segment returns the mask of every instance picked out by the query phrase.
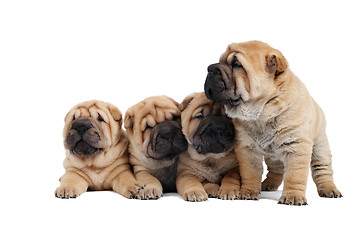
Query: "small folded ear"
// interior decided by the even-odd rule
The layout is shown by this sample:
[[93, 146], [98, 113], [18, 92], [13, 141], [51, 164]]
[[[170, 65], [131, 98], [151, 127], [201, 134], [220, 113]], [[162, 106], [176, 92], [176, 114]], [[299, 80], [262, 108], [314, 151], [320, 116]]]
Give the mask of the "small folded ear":
[[286, 60], [282, 54], [278, 51], [276, 53], [268, 56], [266, 56], [266, 71], [271, 74], [275, 74], [275, 77], [279, 76], [281, 74], [288, 68], [288, 64]]
[[114, 106], [109, 106], [108, 108], [110, 113], [115, 121], [122, 123], [122, 115], [119, 109]]
[[134, 121], [134, 115], [130, 114], [131, 113], [126, 112], [124, 122], [124, 127], [129, 130], [132, 130], [133, 129]]
[[192, 94], [188, 96], [178, 105], [178, 108], [181, 112], [185, 110], [188, 106], [190, 102], [194, 99], [194, 94]]

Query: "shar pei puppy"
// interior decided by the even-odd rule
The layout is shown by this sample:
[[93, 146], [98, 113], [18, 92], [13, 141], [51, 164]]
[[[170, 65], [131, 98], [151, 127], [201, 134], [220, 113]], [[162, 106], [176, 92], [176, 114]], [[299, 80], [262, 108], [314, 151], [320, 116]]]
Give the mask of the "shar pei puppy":
[[177, 102], [166, 96], [156, 96], [147, 98], [128, 109], [125, 116], [124, 124], [130, 142], [129, 146], [130, 158], [130, 162], [133, 167], [135, 176], [137, 180], [142, 187], [139, 198], [144, 199], [156, 199], [162, 196], [163, 192], [176, 192], [176, 174], [179, 154], [187, 149], [187, 142], [181, 130], [180, 121], [180, 113]]
[[187, 201], [203, 201], [210, 197], [217, 197], [221, 199], [237, 199], [240, 189], [240, 180], [238, 164], [233, 148], [234, 138], [234, 128], [231, 120], [225, 116], [224, 107], [214, 101], [207, 99], [204, 93], [193, 93], [185, 98], [180, 105], [182, 126], [182, 130], [187, 139], [189, 145], [187, 152], [181, 154], [178, 166], [177, 181], [177, 189], [179, 194]]
[[[281, 52], [260, 41], [251, 41], [242, 43], [232, 43], [221, 56], [219, 63], [213, 64], [208, 67], [208, 73], [204, 87], [208, 98], [225, 105], [227, 115], [234, 119], [236, 134], [235, 150], [239, 163], [242, 184], [239, 196], [243, 199], [257, 199], [261, 190], [276, 190], [284, 181], [284, 187], [279, 203], [294, 205], [307, 205], [305, 190], [310, 167], [313, 179], [317, 187], [318, 194], [323, 197], [337, 198], [342, 196], [334, 183], [330, 149], [325, 130], [326, 124], [324, 113], [311, 96], [304, 85], [295, 74], [291, 71], [285, 58]], [[269, 172], [262, 185], [262, 161], [264, 157]]]
[[99, 101], [93, 100], [78, 104], [71, 109], [65, 118], [65, 126], [63, 132], [65, 151], [66, 149], [66, 157], [63, 164], [66, 171], [64, 175], [60, 178], [61, 185], [55, 190], [55, 196], [61, 198], [74, 198], [88, 190], [113, 190], [127, 198], [131, 198], [136, 197], [140, 189], [137, 184], [128, 161], [128, 140], [124, 130], [122, 130], [122, 117], [121, 113], [116, 107], [111, 104]]

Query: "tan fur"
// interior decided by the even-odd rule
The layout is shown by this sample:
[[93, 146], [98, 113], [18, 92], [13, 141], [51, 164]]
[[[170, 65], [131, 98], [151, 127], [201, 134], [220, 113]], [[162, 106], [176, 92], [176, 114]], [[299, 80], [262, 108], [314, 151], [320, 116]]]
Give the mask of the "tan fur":
[[[320, 196], [331, 197], [342, 197], [333, 182], [331, 162], [331, 155], [325, 131], [326, 123], [324, 115], [321, 109], [309, 94], [305, 86], [291, 71], [284, 56], [277, 50], [264, 43], [257, 41], [241, 43], [234, 43], [229, 45], [226, 51], [220, 58], [220, 63], [230, 71], [235, 82], [237, 94], [242, 97], [243, 101], [239, 106], [226, 105], [226, 113], [233, 118], [237, 133], [236, 138], [235, 148], [239, 164], [242, 181], [241, 192], [241, 199], [256, 199], [261, 189], [262, 161], [264, 155], [269, 172], [266, 179], [262, 185], [262, 190], [276, 190], [284, 179], [284, 188], [279, 203], [299, 205], [307, 204], [305, 194], [308, 173], [311, 166], [313, 180], [316, 184]], [[243, 67], [230, 70], [231, 62], [234, 56]]]
[[140, 193], [139, 197], [143, 199], [156, 199], [162, 196], [163, 190], [161, 182], [154, 176], [158, 170], [158, 169], [165, 168], [175, 163], [176, 159], [169, 161], [155, 160], [147, 155], [147, 149], [150, 139], [150, 132], [147, 127], [148, 126], [152, 127], [167, 120], [172, 120], [175, 115], [180, 117], [180, 112], [178, 108], [178, 103], [172, 99], [166, 96], [156, 96], [147, 98], [128, 109], [125, 116], [125, 126], [130, 142], [129, 146], [130, 158], [130, 162], [133, 167], [136, 178], [142, 186], [144, 188]]
[[[71, 109], [65, 118], [65, 124], [63, 134], [64, 142], [69, 132], [71, 124], [74, 120], [83, 117], [89, 117], [93, 119], [92, 124], [96, 126], [102, 136], [103, 151], [95, 156], [89, 157], [83, 157], [75, 155], [66, 148], [66, 157], [63, 164], [66, 172], [60, 179], [61, 185], [55, 190], [55, 196], [63, 198], [71, 198], [76, 197], [88, 190], [113, 190], [128, 198], [133, 197], [140, 191], [128, 162], [128, 140], [124, 132], [121, 128], [122, 122], [122, 117], [120, 111], [114, 106], [108, 103], [93, 100], [78, 104]], [[103, 118], [105, 122], [99, 122], [96, 120], [99, 115]]]
[[188, 141], [188, 150], [180, 155], [177, 176], [177, 191], [186, 201], [203, 201], [208, 199], [208, 196], [213, 197], [217, 197], [223, 199], [235, 199], [238, 197], [240, 188], [240, 181], [236, 157], [232, 147], [225, 152], [216, 154], [212, 153], [200, 154], [193, 148], [193, 136], [201, 120], [193, 118], [202, 111], [204, 116], [208, 116], [213, 115], [217, 112], [225, 116], [223, 107], [213, 101], [207, 99], [203, 93], [193, 93], [184, 99], [180, 106], [182, 113], [181, 117], [182, 125], [182, 130]]

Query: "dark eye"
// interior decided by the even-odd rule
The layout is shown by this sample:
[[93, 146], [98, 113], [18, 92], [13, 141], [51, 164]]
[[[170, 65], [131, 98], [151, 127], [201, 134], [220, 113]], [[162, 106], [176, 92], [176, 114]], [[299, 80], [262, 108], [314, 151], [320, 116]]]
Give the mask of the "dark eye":
[[203, 113], [203, 109], [202, 111], [198, 113], [198, 114], [193, 117], [193, 119], [202, 119], [204, 117]]
[[231, 66], [233, 68], [243, 68], [242, 64], [240, 63], [236, 57], [234, 57], [232, 61]]
[[105, 122], [103, 118], [98, 114], [98, 116], [97, 120], [100, 122]]

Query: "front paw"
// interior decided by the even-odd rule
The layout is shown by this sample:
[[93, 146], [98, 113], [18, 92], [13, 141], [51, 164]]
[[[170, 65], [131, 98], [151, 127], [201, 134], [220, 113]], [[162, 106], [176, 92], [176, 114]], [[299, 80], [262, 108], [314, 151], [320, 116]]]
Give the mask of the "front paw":
[[132, 184], [134, 185], [127, 186], [123, 188], [119, 191], [120, 194], [126, 198], [132, 199], [136, 199], [139, 198], [139, 194], [143, 189], [143, 187], [138, 184]]
[[333, 198], [339, 198], [343, 197], [341, 193], [336, 187], [334, 184], [330, 184], [330, 186], [322, 186], [318, 187], [318, 193], [320, 197]]
[[216, 198], [217, 196], [217, 194], [219, 190], [219, 185], [217, 184], [211, 183], [207, 183], [203, 186], [205, 190], [208, 195], [208, 197], [212, 198]]
[[246, 200], [258, 200], [259, 191], [255, 190], [252, 190], [244, 188], [241, 187], [239, 194], [239, 199]]
[[61, 186], [57, 188], [55, 192], [55, 196], [58, 198], [68, 199], [71, 198], [75, 198], [79, 196], [83, 191], [80, 190], [75, 187], [71, 186]]
[[240, 190], [239, 186], [221, 186], [218, 192], [217, 197], [218, 199], [227, 200], [234, 200], [239, 198], [240, 196]]
[[134, 198], [144, 200], [158, 199], [158, 198], [162, 197], [162, 188], [161, 186], [157, 186], [153, 184], [148, 184], [146, 185], [142, 185], [136, 194], [134, 194]]
[[279, 200], [278, 204], [295, 205], [299, 206], [303, 205], [307, 205], [307, 201], [304, 195], [304, 194], [287, 193], [283, 193], [280, 199]]
[[199, 202], [208, 200], [208, 196], [206, 192], [204, 190], [202, 191], [194, 191], [186, 192], [183, 196], [184, 200], [192, 202]]
[[266, 180], [262, 182], [261, 189], [263, 191], [276, 191], [278, 189], [279, 185], [267, 179], [264, 179]]

